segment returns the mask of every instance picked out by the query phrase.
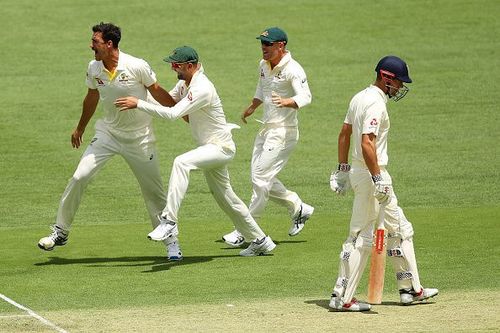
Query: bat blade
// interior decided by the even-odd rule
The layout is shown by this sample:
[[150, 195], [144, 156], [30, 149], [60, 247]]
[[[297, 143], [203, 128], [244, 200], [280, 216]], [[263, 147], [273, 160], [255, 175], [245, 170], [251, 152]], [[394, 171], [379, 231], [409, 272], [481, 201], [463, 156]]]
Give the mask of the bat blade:
[[382, 228], [376, 230], [375, 239], [372, 249], [370, 267], [369, 283], [368, 288], [368, 303], [373, 304], [381, 304], [382, 300], [384, 283], [386, 252], [384, 235], [386, 231]]

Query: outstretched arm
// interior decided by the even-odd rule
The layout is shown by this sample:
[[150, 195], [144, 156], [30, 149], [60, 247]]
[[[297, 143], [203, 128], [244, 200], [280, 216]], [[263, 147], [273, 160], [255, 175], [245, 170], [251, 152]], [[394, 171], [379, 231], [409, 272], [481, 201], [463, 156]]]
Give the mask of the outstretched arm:
[[183, 98], [172, 107], [166, 107], [144, 101], [131, 96], [119, 98], [113, 103], [118, 107], [120, 111], [124, 111], [135, 108], [152, 115], [167, 119], [174, 120], [186, 116], [193, 112], [197, 111], [206, 106], [210, 103], [210, 97], [211, 99], [210, 91], [200, 90], [191, 90], [188, 97]]

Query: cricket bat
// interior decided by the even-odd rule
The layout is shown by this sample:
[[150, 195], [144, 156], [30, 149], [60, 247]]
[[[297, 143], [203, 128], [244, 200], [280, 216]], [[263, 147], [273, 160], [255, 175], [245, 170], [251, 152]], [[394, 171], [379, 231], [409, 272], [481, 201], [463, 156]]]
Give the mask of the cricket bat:
[[382, 300], [384, 283], [386, 251], [384, 222], [385, 214], [385, 205], [380, 205], [379, 217], [374, 236], [375, 240], [372, 247], [369, 278], [368, 293], [368, 303], [373, 304], [381, 304]]

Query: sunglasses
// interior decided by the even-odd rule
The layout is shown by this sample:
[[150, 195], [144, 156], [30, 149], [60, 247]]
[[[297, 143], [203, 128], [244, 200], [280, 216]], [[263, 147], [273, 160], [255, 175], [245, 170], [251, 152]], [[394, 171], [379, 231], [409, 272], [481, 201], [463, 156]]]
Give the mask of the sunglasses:
[[171, 68], [174, 69], [179, 69], [183, 63], [184, 65], [185, 63], [186, 62], [182, 63], [178, 63], [172, 62], [171, 64]]
[[181, 65], [186, 64], [195, 64], [195, 61], [188, 61], [186, 62], [172, 62], [171, 64], [171, 68], [173, 69], [177, 69], [181, 67]]
[[271, 46], [275, 44], [275, 42], [272, 42], [261, 40], [261, 45], [267, 46]]

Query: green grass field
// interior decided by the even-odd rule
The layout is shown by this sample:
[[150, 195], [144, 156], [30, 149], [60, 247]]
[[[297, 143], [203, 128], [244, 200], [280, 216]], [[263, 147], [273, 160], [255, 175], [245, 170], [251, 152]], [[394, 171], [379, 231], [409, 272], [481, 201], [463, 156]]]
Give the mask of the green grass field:
[[[2, 86], [0, 133], [0, 292], [69, 332], [244, 331], [297, 332], [344, 331], [377, 328], [389, 332], [500, 331], [500, 225], [499, 110], [497, 102], [500, 58], [498, 44], [500, 3], [494, 0], [392, 1], [197, 1], [52, 1], [0, 0], [2, 15], [0, 43]], [[135, 178], [119, 156], [112, 160], [88, 187], [66, 246], [42, 253], [35, 245], [54, 221], [59, 199], [84, 149], [72, 150], [69, 137], [78, 121], [85, 92], [85, 70], [94, 53], [89, 48], [92, 24], [108, 20], [122, 27], [121, 50], [149, 61], [163, 86], [170, 89], [177, 80], [162, 59], [175, 47], [187, 44], [197, 49], [207, 73], [219, 90], [228, 120], [236, 123], [255, 91], [260, 46], [255, 37], [267, 26], [279, 25], [289, 33], [289, 49], [306, 70], [314, 102], [299, 112], [301, 140], [280, 179], [317, 210], [300, 236], [288, 237], [289, 220], [284, 209], [270, 203], [260, 225], [279, 244], [271, 256], [244, 259], [218, 239], [233, 228], [230, 221], [215, 204], [200, 173], [192, 173], [190, 187], [180, 213], [181, 244], [185, 257], [180, 263], [166, 262], [163, 246], [146, 240], [150, 225]], [[327, 304], [338, 266], [338, 253], [347, 231], [353, 194], [341, 199], [329, 190], [328, 178], [336, 162], [336, 140], [350, 98], [374, 80], [374, 65], [385, 54], [396, 54], [407, 60], [413, 80], [408, 96], [399, 103], [389, 103], [392, 127], [389, 141], [390, 169], [401, 206], [416, 229], [415, 248], [423, 285], [440, 288], [440, 295], [427, 305], [408, 307], [395, 306], [398, 296], [391, 266], [386, 270], [385, 303], [367, 315], [328, 312]], [[195, 146], [185, 123], [154, 120], [164, 177], [167, 182], [173, 157]], [[230, 168], [233, 189], [248, 203], [251, 191], [249, 176], [251, 151], [258, 124], [252, 121], [234, 134], [238, 152]], [[52, 332], [56, 331], [0, 299], [0, 332]], [[368, 270], [359, 287], [360, 298], [366, 297]], [[100, 114], [99, 110], [83, 136], [88, 141], [93, 136], [93, 123]]]

